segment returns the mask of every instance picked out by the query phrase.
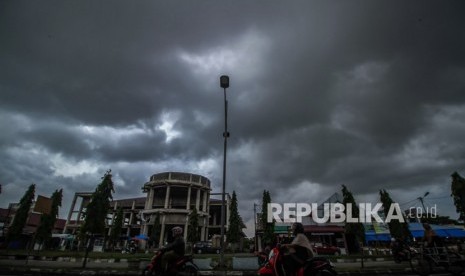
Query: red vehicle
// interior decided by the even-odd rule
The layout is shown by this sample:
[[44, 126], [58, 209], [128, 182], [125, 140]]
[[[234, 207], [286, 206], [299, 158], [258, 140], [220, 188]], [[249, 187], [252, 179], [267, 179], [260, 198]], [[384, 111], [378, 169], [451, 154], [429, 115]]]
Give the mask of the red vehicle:
[[314, 245], [313, 248], [314, 252], [319, 255], [333, 255], [337, 256], [341, 254], [341, 249], [335, 246], [331, 246], [325, 243], [324, 243], [320, 245]]
[[[334, 265], [330, 261], [325, 258], [321, 257], [315, 257], [308, 260], [297, 272], [296, 276], [310, 276], [314, 275], [329, 276], [335, 276], [338, 274], [334, 269]], [[285, 275], [282, 260], [282, 254], [279, 248], [273, 248], [270, 253], [267, 262], [260, 268], [258, 272], [259, 276], [280, 276]]]
[[[198, 268], [192, 261], [192, 256], [181, 256], [175, 263], [171, 265], [168, 269], [167, 275], [175, 275], [194, 276], [198, 276]], [[163, 275], [162, 270], [161, 263], [161, 259], [163, 255], [162, 251], [158, 251], [149, 264], [145, 268], [142, 272], [142, 276], [159, 276]]]
[[264, 256], [260, 255], [259, 258], [259, 263], [262, 264], [258, 272], [259, 276], [272, 276], [276, 274], [274, 273], [276, 260], [278, 257], [279, 251], [277, 248], [273, 248], [268, 255], [266, 260], [263, 260]]

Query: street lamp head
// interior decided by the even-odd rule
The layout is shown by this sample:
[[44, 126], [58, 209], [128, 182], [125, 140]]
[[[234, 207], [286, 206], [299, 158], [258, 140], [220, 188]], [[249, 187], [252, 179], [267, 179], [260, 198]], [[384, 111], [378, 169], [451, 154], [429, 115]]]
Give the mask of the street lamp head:
[[229, 86], [229, 77], [226, 75], [222, 75], [220, 78], [220, 86], [223, 88], [228, 88]]

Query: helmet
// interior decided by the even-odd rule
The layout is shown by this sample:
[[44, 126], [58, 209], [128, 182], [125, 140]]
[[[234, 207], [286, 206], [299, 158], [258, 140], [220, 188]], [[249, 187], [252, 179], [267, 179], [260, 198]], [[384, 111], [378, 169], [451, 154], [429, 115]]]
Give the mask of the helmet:
[[296, 235], [300, 233], [304, 233], [304, 228], [302, 224], [303, 223], [299, 223], [297, 222], [292, 225], [293, 234]]
[[170, 230], [172, 230], [173, 237], [174, 236], [182, 235], [183, 231], [183, 229], [181, 227], [177, 226], [175, 227], [174, 227]]

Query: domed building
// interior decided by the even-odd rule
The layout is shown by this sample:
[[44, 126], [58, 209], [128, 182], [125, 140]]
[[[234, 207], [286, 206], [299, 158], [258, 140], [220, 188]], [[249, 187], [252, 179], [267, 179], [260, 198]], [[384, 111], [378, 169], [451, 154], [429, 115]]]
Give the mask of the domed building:
[[[111, 202], [111, 207], [108, 211], [107, 234], [111, 234], [111, 227], [116, 216], [118, 208], [123, 208], [123, 224], [120, 244], [125, 244], [129, 238], [146, 237], [152, 237], [155, 242], [152, 246], [159, 247], [168, 241], [171, 228], [178, 226], [183, 227], [185, 239], [189, 230], [189, 216], [193, 210], [197, 210], [200, 241], [213, 240], [218, 240], [221, 229], [221, 193], [212, 193], [210, 180], [203, 176], [191, 173], [177, 172], [165, 172], [152, 175], [147, 182], [143, 184], [142, 191], [147, 195], [143, 197], [118, 199]], [[63, 233], [76, 235], [83, 221], [83, 216], [93, 193], [87, 192], [77, 192], [74, 196]], [[225, 201], [226, 209], [225, 228], [228, 228], [229, 217], [230, 195], [226, 194]]]
[[186, 237], [189, 225], [189, 214], [195, 209], [197, 209], [199, 226], [200, 236], [201, 240], [206, 240], [208, 235], [209, 213], [209, 202], [211, 189], [209, 179], [200, 175], [180, 172], [165, 172], [152, 175], [149, 181], [143, 185], [142, 191], [147, 194], [145, 205], [142, 215], [146, 223], [144, 224], [141, 232], [147, 235], [151, 234], [157, 217], [161, 227], [160, 244], [166, 239], [166, 234], [168, 230], [175, 226], [181, 226], [184, 230], [184, 236]]

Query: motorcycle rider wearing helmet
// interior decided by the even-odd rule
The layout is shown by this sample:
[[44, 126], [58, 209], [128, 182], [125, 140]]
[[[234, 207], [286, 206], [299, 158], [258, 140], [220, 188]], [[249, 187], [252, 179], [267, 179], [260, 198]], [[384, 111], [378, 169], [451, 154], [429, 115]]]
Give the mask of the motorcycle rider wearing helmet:
[[284, 264], [286, 271], [290, 272], [290, 275], [294, 275], [298, 268], [304, 265], [306, 260], [314, 257], [314, 253], [312, 249], [311, 245], [308, 239], [304, 233], [304, 226], [300, 223], [294, 223], [291, 228], [293, 232], [294, 238], [291, 244], [282, 245], [289, 249], [289, 254], [283, 256], [284, 258]]
[[178, 226], [171, 228], [173, 238], [174, 240], [170, 243], [164, 247], [160, 249], [163, 254], [161, 262], [161, 265], [164, 272], [168, 272], [168, 266], [175, 262], [179, 258], [185, 255], [185, 242], [183, 236], [183, 229]]

